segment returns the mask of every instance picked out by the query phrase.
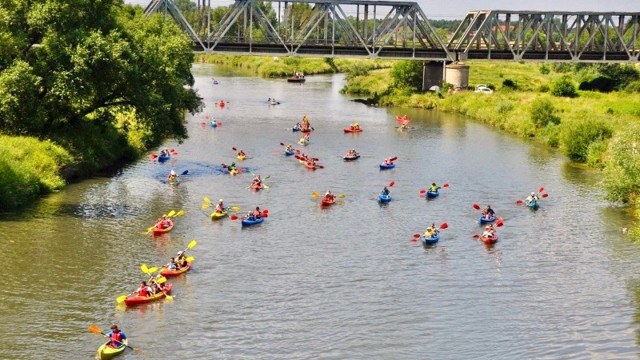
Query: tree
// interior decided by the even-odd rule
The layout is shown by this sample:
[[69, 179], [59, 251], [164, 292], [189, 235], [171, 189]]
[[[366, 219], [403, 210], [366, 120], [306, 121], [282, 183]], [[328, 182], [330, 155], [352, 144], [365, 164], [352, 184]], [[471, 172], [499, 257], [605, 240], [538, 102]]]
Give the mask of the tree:
[[572, 98], [578, 96], [576, 89], [572, 81], [569, 76], [564, 76], [559, 79], [553, 82], [551, 88], [551, 94], [555, 96], [562, 97], [568, 97]]
[[560, 118], [555, 115], [555, 109], [552, 103], [548, 99], [542, 98], [536, 98], [533, 102], [530, 109], [530, 115], [531, 119], [537, 128], [541, 128], [546, 127], [549, 123], [556, 125], [560, 123]]
[[412, 61], [409, 60], [405, 61], [399, 61], [393, 65], [390, 74], [394, 81], [394, 86], [402, 88], [408, 88], [417, 91], [422, 90], [423, 67], [423, 63], [420, 61]]

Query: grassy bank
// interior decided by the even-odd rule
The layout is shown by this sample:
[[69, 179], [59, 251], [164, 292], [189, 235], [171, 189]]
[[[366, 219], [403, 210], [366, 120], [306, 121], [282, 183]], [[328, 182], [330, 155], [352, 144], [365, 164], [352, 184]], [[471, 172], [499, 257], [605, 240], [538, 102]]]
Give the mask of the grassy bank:
[[285, 57], [281, 58], [273, 57], [251, 56], [217, 55], [204, 54], [197, 57], [197, 62], [215, 64], [222, 64], [247, 69], [262, 77], [268, 78], [287, 77], [291, 76], [295, 72], [301, 72], [307, 75], [334, 73], [364, 72], [375, 69], [388, 68], [393, 65], [393, 61], [385, 60], [351, 59], [342, 59], [294, 57]]
[[[476, 93], [472, 91], [431, 93], [425, 93], [395, 84], [390, 69], [371, 71], [368, 75], [351, 77], [342, 92], [366, 97], [372, 103], [382, 106], [396, 106], [435, 109], [461, 114], [508, 132], [537, 141], [560, 150], [571, 159], [602, 170], [604, 174], [603, 186], [610, 201], [630, 204], [640, 209], [640, 133], [640, 93], [635, 90], [635, 81], [622, 90], [608, 92], [584, 91], [578, 90], [566, 96], [557, 96], [564, 83], [571, 83], [575, 86], [597, 77], [591, 68], [577, 71], [551, 71], [547, 65], [528, 63], [499, 63], [477, 62], [470, 64], [470, 86], [484, 84], [496, 89], [493, 94]], [[630, 232], [636, 240], [640, 240], [640, 227], [636, 227]], [[640, 211], [636, 212], [640, 221]]]

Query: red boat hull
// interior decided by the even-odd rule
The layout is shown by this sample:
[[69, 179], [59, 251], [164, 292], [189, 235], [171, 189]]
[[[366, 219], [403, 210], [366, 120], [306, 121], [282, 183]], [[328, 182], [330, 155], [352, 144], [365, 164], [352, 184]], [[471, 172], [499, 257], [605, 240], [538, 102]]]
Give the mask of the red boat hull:
[[126, 298], [124, 301], [127, 306], [133, 306], [146, 303], [152, 302], [160, 299], [165, 297], [166, 295], [170, 293], [172, 288], [172, 284], [167, 284], [162, 292], [153, 296], [145, 296], [147, 297], [137, 295]]

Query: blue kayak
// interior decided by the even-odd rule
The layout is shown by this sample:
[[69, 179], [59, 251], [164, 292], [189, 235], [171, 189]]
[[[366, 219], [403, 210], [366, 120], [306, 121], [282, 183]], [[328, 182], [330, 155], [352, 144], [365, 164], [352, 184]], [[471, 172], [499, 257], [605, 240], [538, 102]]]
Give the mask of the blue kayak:
[[421, 238], [420, 238], [424, 246], [425, 245], [431, 245], [435, 244], [439, 241], [440, 237], [439, 233], [438, 233], [431, 237], [429, 238], [424, 237], [426, 236], [421, 236]]
[[483, 216], [482, 215], [479, 219], [480, 224], [491, 223], [495, 221], [496, 219], [495, 214], [493, 217], [489, 218], [488, 219]]
[[284, 152], [285, 156], [291, 156], [295, 154], [295, 151], [291, 150], [293, 151], [286, 151]]
[[242, 226], [250, 226], [261, 223], [264, 221], [264, 218], [260, 217], [260, 218], [252, 220], [248, 219], [243, 219], [242, 222]]
[[534, 209], [534, 210], [539, 208], [539, 204], [536, 201], [530, 202], [525, 201], [526, 206], [530, 208], [530, 209]]
[[439, 196], [439, 192], [438, 191], [434, 191], [428, 190], [426, 193], [426, 197], [429, 198], [434, 198]]
[[166, 161], [170, 159], [170, 155], [159, 155], [158, 157], [158, 161], [161, 162], [162, 162]]
[[211, 127], [216, 128], [218, 126], [216, 122], [214, 121], [213, 120], [210, 124]]
[[292, 128], [292, 131], [295, 132], [300, 131], [300, 128], [296, 126]]
[[391, 197], [390, 195], [384, 195], [380, 194], [377, 199], [381, 203], [386, 203], [390, 202], [392, 198]]
[[391, 163], [393, 164], [384, 165], [386, 164], [381, 164], [379, 165], [380, 169], [391, 169], [395, 167], [395, 164]]
[[220, 83], [216, 80], [214, 80], [213, 83], [215, 85], [219, 84]]

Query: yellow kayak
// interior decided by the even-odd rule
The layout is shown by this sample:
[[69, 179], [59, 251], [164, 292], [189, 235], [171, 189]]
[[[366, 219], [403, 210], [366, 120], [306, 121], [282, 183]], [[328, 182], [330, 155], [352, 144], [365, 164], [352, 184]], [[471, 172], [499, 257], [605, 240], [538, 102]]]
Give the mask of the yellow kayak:
[[227, 211], [223, 211], [222, 213], [214, 212], [211, 215], [211, 219], [213, 220], [217, 220], [222, 218], [226, 216], [227, 216]]
[[229, 174], [232, 176], [233, 176], [237, 175], [238, 171], [235, 169], [231, 170], [229, 170]]
[[246, 155], [238, 155], [237, 158], [239, 160], [244, 160], [246, 157]]
[[128, 341], [129, 340], [125, 339], [120, 347], [114, 348], [110, 346], [109, 347], [110, 341], [100, 346], [97, 351], [98, 357], [99, 360], [104, 360], [111, 359], [123, 353], [126, 348], [126, 345], [128, 345]]

